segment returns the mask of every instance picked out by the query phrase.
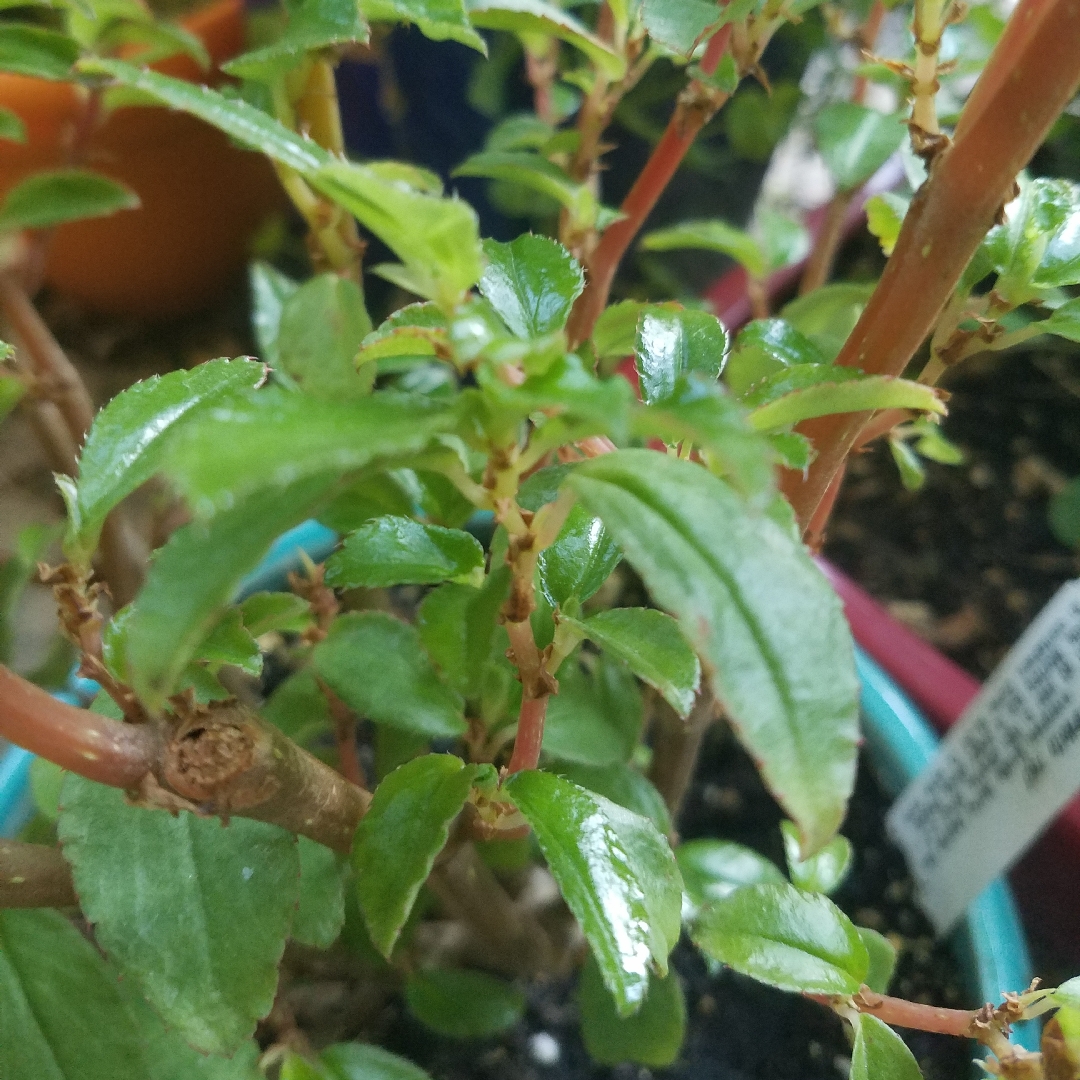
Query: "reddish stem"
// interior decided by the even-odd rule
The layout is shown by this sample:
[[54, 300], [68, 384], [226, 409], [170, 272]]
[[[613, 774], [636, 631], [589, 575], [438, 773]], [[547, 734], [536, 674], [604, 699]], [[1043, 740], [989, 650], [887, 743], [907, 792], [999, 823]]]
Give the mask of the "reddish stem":
[[[589, 261], [589, 284], [573, 310], [568, 328], [569, 340], [575, 345], [589, 337], [597, 319], [606, 306], [614, 276], [626, 251], [675, 173], [700, 130], [727, 98], [717, 94], [704, 101], [697, 101], [692, 97], [679, 102], [659, 142], [620, 208], [625, 216], [605, 231]], [[700, 67], [705, 74], [712, 74], [729, 43], [732, 26], [726, 23], [709, 41]]]
[[[863, 315], [848, 338], [836, 362], [874, 373], [899, 375], [933, 327], [966, 266], [1011, 191], [1015, 176], [1027, 163], [1080, 84], [1080, 0], [1022, 0], [1011, 18], [1017, 25], [1002, 36], [958, 125], [954, 142], [935, 162], [931, 177], [918, 194], [904, 222], [894, 253]], [[869, 416], [864, 413], [832, 416], [808, 422], [799, 428], [814, 442], [819, 454], [806, 474], [785, 472], [782, 487], [805, 528]]]
[[[887, 1024], [906, 1028], [962, 1037], [972, 1037], [972, 1026], [978, 1014], [972, 1011], [936, 1007], [898, 998], [874, 994], [864, 989], [851, 1000], [859, 1011], [875, 1016]], [[834, 1004], [835, 999], [827, 995], [807, 994], [810, 999], [830, 1007]]]
[[518, 727], [512, 754], [508, 767], [509, 774], [537, 768], [543, 739], [546, 712], [550, 695], [546, 694], [537, 698], [523, 697], [519, 714]]

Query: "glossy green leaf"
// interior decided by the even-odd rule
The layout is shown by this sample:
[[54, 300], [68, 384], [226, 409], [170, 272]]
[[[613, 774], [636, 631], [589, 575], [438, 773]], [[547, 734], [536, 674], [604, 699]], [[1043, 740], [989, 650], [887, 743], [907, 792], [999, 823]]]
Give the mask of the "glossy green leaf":
[[458, 424], [457, 404], [414, 395], [385, 392], [351, 402], [323, 401], [272, 386], [204, 412], [171, 442], [166, 467], [199, 518], [233, 506], [252, 493], [280, 490], [296, 481], [332, 473], [338, 477], [374, 462], [421, 451], [436, 435], [452, 430]]
[[891, 255], [899, 234], [905, 216], [910, 204], [910, 200], [890, 192], [886, 192], [869, 199], [866, 204], [867, 224], [868, 230], [878, 239], [883, 253], [887, 256]]
[[792, 883], [797, 887], [806, 891], [830, 895], [842, 884], [851, 868], [853, 853], [852, 846], [845, 836], [838, 835], [815, 854], [805, 859], [801, 858], [800, 839], [797, 827], [789, 821], [782, 821], [781, 828], [788, 870]]
[[876, 1017], [864, 1013], [859, 1015], [856, 1027], [850, 1074], [851, 1080], [922, 1080], [922, 1074], [914, 1055], [897, 1033]]
[[454, 40], [477, 50], [486, 56], [487, 48], [483, 39], [470, 24], [466, 10], [464, 0], [361, 0], [361, 7], [371, 21], [411, 22], [428, 38], [435, 41]]
[[858, 734], [856, 685], [851, 638], [837, 598], [796, 539], [766, 516], [750, 512], [730, 488], [702, 467], [647, 450], [625, 450], [582, 463], [566, 479], [588, 510], [601, 516], [658, 603], [674, 614], [711, 674], [712, 685], [740, 738], [759, 763], [767, 784], [803, 831], [807, 855], [825, 845], [838, 826], [853, 784]]
[[752, 277], [763, 278], [769, 268], [765, 253], [758, 241], [748, 233], [719, 219], [704, 219], [685, 222], [648, 233], [642, 239], [640, 245], [644, 250], [665, 251], [684, 249], [701, 249], [727, 255], [743, 266]]
[[314, 1063], [291, 1053], [286, 1058], [281, 1069], [281, 1080], [432, 1080], [426, 1072], [407, 1060], [376, 1046], [357, 1043], [342, 1043], [328, 1047]]
[[26, 131], [24, 122], [19, 115], [7, 108], [0, 108], [0, 139], [18, 143], [26, 143]]
[[876, 284], [840, 282], [823, 286], [788, 303], [780, 312], [781, 317], [813, 342], [822, 352], [825, 360], [831, 363], [839, 353], [842, 346], [861, 315]]
[[431, 302], [411, 304], [395, 312], [366, 337], [356, 357], [357, 364], [390, 360], [402, 357], [430, 357], [449, 354], [447, 318], [438, 306]]
[[868, 953], [869, 965], [864, 981], [874, 993], [887, 994], [897, 962], [897, 951], [888, 938], [874, 930], [864, 927], [855, 927]]
[[617, 565], [621, 557], [620, 550], [601, 521], [581, 507], [574, 506], [555, 542], [541, 553], [538, 560], [538, 580], [542, 592], [553, 607], [563, 605], [572, 597], [583, 603], [600, 588]]
[[1075, 1009], [1080, 1009], [1080, 975], [1061, 983], [1052, 993], [1053, 1002], [1060, 1007]]
[[394, 251], [410, 275], [410, 288], [450, 310], [483, 273], [477, 214], [464, 201], [430, 196], [382, 175], [378, 168], [341, 161], [314, 143], [293, 133], [262, 110], [239, 99], [228, 98], [215, 91], [115, 60], [83, 59], [79, 69], [86, 73], [108, 75], [162, 104], [190, 113], [222, 130], [242, 144], [265, 153], [274, 160], [300, 173], [315, 189], [350, 212]]
[[627, 668], [619, 661], [604, 657], [588, 675], [578, 663], [568, 662], [559, 669], [560, 692], [549, 700], [542, 746], [544, 753], [560, 760], [596, 766], [604, 766], [628, 761], [639, 739], [644, 719], [643, 704], [637, 687]]
[[845, 915], [822, 894], [807, 893], [787, 884], [760, 884], [741, 887], [723, 899], [714, 900], [703, 909], [690, 933], [695, 943], [708, 957], [753, 978], [786, 991], [827, 994], [854, 994], [865, 979], [870, 961], [858, 932]]
[[673, 829], [667, 806], [656, 787], [640, 772], [629, 763], [620, 763], [604, 766], [593, 766], [570, 762], [559, 762], [551, 767], [550, 771], [579, 786], [603, 796], [613, 802], [651, 821], [662, 835], [669, 835]]
[[721, 19], [716, 5], [705, 0], [643, 0], [640, 6], [640, 18], [650, 37], [677, 54], [689, 57], [697, 44], [707, 36], [709, 30], [720, 23]]
[[811, 339], [782, 318], [754, 320], [741, 330], [730, 355], [724, 374], [725, 381], [734, 393], [743, 396], [762, 379], [793, 366], [825, 364], [829, 358]]
[[[797, 389], [751, 409], [748, 419], [752, 427], [762, 431], [786, 429], [804, 420], [836, 413], [870, 411], [895, 408], [917, 410], [943, 415], [947, 410], [938, 390], [931, 386], [891, 376], [873, 375], [836, 382], [838, 369], [829, 367], [832, 379]], [[747, 404], [753, 404], [752, 396], [747, 398]]]
[[278, 343], [282, 314], [285, 303], [300, 287], [298, 283], [266, 262], [258, 261], [252, 263], [249, 269], [249, 280], [252, 304], [252, 325], [261, 358], [272, 367], [278, 367], [280, 363]]
[[636, 365], [642, 399], [648, 404], [663, 402], [674, 394], [678, 377], [694, 372], [708, 380], [716, 380], [723, 369], [728, 345], [727, 333], [717, 318], [708, 312], [692, 310], [673, 311], [663, 308], [648, 308], [642, 313], [638, 326], [635, 347]]
[[58, 829], [84, 913], [95, 928], [97, 942], [126, 975], [136, 981], [163, 1019], [200, 1050], [231, 1055], [253, 1032], [258, 1019], [270, 1012], [277, 984], [277, 969], [298, 897], [299, 863], [294, 837], [276, 827], [243, 818], [233, 818], [227, 827], [218, 819], [149, 811], [128, 804], [122, 791], [67, 774]]
[[251, 497], [207, 522], [194, 521], [174, 532], [152, 562], [145, 585], [132, 605], [124, 651], [132, 685], [142, 700], [152, 707], [159, 705], [172, 693], [183, 670], [234, 595], [236, 589], [281, 533], [305, 520], [337, 480], [323, 475]]
[[902, 483], [905, 489], [909, 491], [919, 491], [925, 481], [925, 469], [921, 460], [909, 444], [901, 438], [889, 436], [888, 443], [890, 453], [895, 463]]
[[574, 627], [605, 651], [625, 661], [636, 675], [655, 688], [682, 717], [688, 715], [700, 684], [700, 662], [686, 640], [674, 619], [662, 612], [644, 608], [609, 609], [584, 620], [575, 620], [564, 615], [561, 620]]
[[450, 826], [462, 809], [476, 776], [486, 767], [466, 764], [449, 754], [428, 754], [403, 764], [380, 783], [354, 837], [352, 858], [359, 900], [373, 944], [388, 958], [437, 856], [447, 842]]
[[401, 584], [430, 584], [453, 581], [477, 585], [483, 580], [484, 552], [478, 541], [467, 532], [422, 524], [406, 517], [384, 516], [368, 523], [346, 538], [344, 546], [326, 562], [326, 583], [336, 588], [385, 587]]
[[236, 608], [229, 608], [199, 645], [194, 656], [196, 660], [206, 661], [213, 672], [223, 665], [236, 666], [250, 675], [257, 676], [262, 672], [262, 658], [258, 644], [249, 630], [245, 627], [241, 611]]
[[695, 374], [677, 378], [673, 393], [658, 404], [639, 411], [633, 415], [631, 426], [633, 433], [642, 437], [659, 437], [670, 445], [691, 444], [714, 473], [722, 476], [756, 507], [765, 504], [773, 497], [775, 452], [768, 440], [750, 426], [746, 412], [722, 384]]
[[484, 29], [505, 30], [521, 34], [531, 33], [555, 36], [580, 50], [609, 78], [618, 81], [626, 72], [626, 60], [624, 56], [585, 28], [578, 20], [555, 4], [540, 0], [465, 0], [470, 19], [473, 25]]
[[370, 611], [349, 613], [336, 619], [328, 637], [314, 649], [312, 660], [319, 675], [348, 706], [361, 716], [405, 730], [436, 737], [453, 737], [465, 732], [461, 698], [440, 680], [421, 646], [418, 633], [414, 628], [385, 613]]
[[813, 120], [817, 145], [839, 188], [845, 191], [856, 188], [866, 180], [896, 151], [907, 134], [906, 127], [898, 117], [885, 114], [853, 102], [834, 102], [822, 109]]
[[354, 43], [367, 44], [368, 28], [355, 0], [291, 0], [285, 4], [288, 20], [281, 36], [272, 43], [240, 55], [222, 65], [223, 70], [238, 78], [272, 80], [303, 60], [307, 54], [333, 46]]
[[613, 1066], [628, 1062], [652, 1068], [664, 1068], [674, 1063], [678, 1057], [686, 1030], [686, 1003], [678, 976], [673, 972], [663, 979], [651, 974], [647, 996], [640, 1009], [630, 1017], [620, 1015], [614, 998], [605, 985], [595, 959], [590, 955], [583, 968], [578, 985], [578, 1001], [581, 1018], [581, 1033], [590, 1057], [595, 1064]]
[[70, 78], [72, 66], [78, 58], [79, 48], [75, 40], [65, 34], [35, 26], [5, 22], [0, 27], [0, 70], [42, 79], [63, 81]]
[[530, 824], [563, 896], [586, 936], [619, 1015], [626, 1017], [641, 1007], [648, 992], [650, 969], [666, 975], [668, 955], [680, 937], [681, 882], [675, 861], [667, 842], [650, 822], [602, 797], [548, 773], [529, 771], [513, 774], [502, 786]]
[[137, 57], [138, 63], [153, 64], [178, 55], [191, 57], [204, 71], [210, 67], [210, 58], [205, 45], [199, 37], [179, 24], [155, 19], [147, 13], [141, 13], [137, 16], [112, 18], [96, 36], [95, 47], [103, 52], [116, 53], [122, 51], [130, 57]]
[[712, 901], [726, 898], [742, 886], [761, 884], [785, 884], [784, 876], [774, 863], [749, 847], [734, 842], [714, 839], [698, 839], [682, 843], [674, 850], [684, 883], [684, 917], [691, 919]]
[[146, 1064], [138, 1034], [124, 1007], [116, 977], [98, 951], [58, 912], [42, 910], [0, 910], [0, 1076], [41, 1080], [114, 1080], [145, 1075]]
[[319, 398], [342, 401], [359, 398], [370, 392], [374, 376], [374, 368], [365, 369], [365, 377], [359, 376], [353, 362], [361, 343], [372, 328], [360, 288], [355, 282], [331, 273], [324, 273], [310, 279], [283, 301], [276, 345], [281, 369], [302, 389]]
[[553, 199], [566, 208], [575, 224], [584, 228], [595, 223], [599, 207], [589, 184], [575, 182], [559, 167], [537, 152], [520, 151], [483, 151], [473, 155], [453, 170], [452, 176], [476, 177], [513, 182]]
[[0, 207], [0, 230], [42, 229], [81, 219], [107, 216], [121, 210], [139, 207], [139, 198], [130, 189], [97, 173], [77, 168], [34, 173], [8, 191]]
[[302, 944], [322, 949], [330, 948], [341, 932], [345, 918], [346, 868], [341, 858], [333, 850], [300, 835], [297, 839], [300, 871], [299, 896], [291, 931], [292, 938]]
[[763, 207], [757, 207], [749, 232], [759, 244], [764, 252], [768, 271], [774, 271], [797, 262], [809, 254], [811, 243], [810, 233], [802, 223], [785, 214]]
[[677, 311], [683, 310], [681, 305], [673, 302], [650, 305], [636, 300], [624, 300], [608, 306], [598, 318], [593, 332], [592, 343], [598, 359], [606, 359], [629, 356], [633, 353], [637, 337], [637, 329], [641, 314], [648, 308], [661, 308]]
[[1038, 324], [1040, 330], [1046, 333], [1050, 333], [1073, 342], [1080, 342], [1080, 297], [1067, 302], [1052, 312], [1049, 318]]
[[162, 468], [167, 454], [168, 438], [182, 423], [244, 390], [258, 385], [266, 375], [264, 365], [245, 359], [216, 359], [193, 367], [140, 381], [116, 396], [97, 414], [81, 452], [74, 501], [68, 500], [69, 524], [64, 546], [70, 559], [86, 562], [96, 547], [106, 516], [119, 502]]
[[412, 973], [407, 979], [404, 990], [405, 1001], [410, 1011], [427, 1026], [440, 1034], [457, 1039], [483, 1038], [497, 1034], [513, 1026], [524, 1014], [526, 999], [522, 991], [512, 984], [481, 972], [456, 969], [434, 969]]
[[515, 335], [524, 338], [533, 338], [560, 331], [565, 325], [574, 302], [584, 289], [584, 274], [580, 265], [561, 244], [545, 237], [525, 234], [506, 244], [490, 240], [483, 242], [488, 265], [477, 287]]
[[258, 592], [246, 598], [240, 608], [244, 626], [253, 637], [258, 638], [265, 634], [273, 632], [300, 633], [309, 627], [313, 620], [308, 602], [293, 593], [269, 592]]

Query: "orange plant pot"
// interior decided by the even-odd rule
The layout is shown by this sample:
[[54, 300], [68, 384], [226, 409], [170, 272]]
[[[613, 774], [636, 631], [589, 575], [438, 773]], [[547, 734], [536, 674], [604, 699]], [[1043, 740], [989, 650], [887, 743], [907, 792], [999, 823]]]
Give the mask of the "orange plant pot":
[[[110, 114], [89, 137], [84, 165], [127, 185], [139, 195], [141, 207], [109, 217], [64, 225], [56, 230], [49, 245], [45, 282], [92, 310], [152, 317], [178, 316], [208, 305], [243, 267], [254, 230], [285, 200], [271, 167], [261, 156], [235, 148], [225, 136], [190, 116], [152, 107], [121, 107]], [[0, 104], [16, 112], [27, 126], [26, 144], [4, 143], [0, 151], [0, 195], [33, 171], [65, 166], [80, 111], [80, 87], [7, 74], [0, 75]], [[215, 67], [241, 51], [244, 44], [243, 0], [220, 0], [185, 19], [183, 24], [204, 42]], [[190, 58], [177, 56], [154, 66], [172, 76], [201, 82], [206, 76]]]

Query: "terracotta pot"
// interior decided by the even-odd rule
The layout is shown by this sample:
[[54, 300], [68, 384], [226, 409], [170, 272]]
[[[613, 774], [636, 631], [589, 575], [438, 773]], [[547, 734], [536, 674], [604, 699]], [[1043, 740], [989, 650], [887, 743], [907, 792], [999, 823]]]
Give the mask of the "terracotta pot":
[[[125, 107], [113, 111], [91, 136], [84, 164], [129, 186], [140, 196], [142, 207], [106, 218], [64, 225], [54, 232], [48, 257], [45, 282], [96, 311], [160, 317], [189, 313], [209, 303], [243, 267], [252, 233], [284, 200], [272, 169], [262, 156], [237, 149], [225, 136], [196, 119], [161, 108]], [[80, 109], [79, 87], [6, 74], [0, 76], [0, 104], [20, 114], [28, 131], [25, 145], [6, 143], [0, 153], [0, 193], [35, 170], [64, 166]], [[241, 51], [245, 41], [243, 0], [220, 0], [183, 20], [185, 26], [204, 41], [215, 67]], [[190, 58], [178, 56], [154, 66], [161, 72], [194, 81], [208, 78]]]

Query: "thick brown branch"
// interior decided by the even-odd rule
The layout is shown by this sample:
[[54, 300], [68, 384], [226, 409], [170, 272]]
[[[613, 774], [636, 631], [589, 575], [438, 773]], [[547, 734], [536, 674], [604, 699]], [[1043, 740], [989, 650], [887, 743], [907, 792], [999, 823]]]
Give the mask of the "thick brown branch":
[[57, 847], [0, 840], [0, 908], [73, 907], [78, 905], [70, 868]]
[[[952, 145], [937, 158], [930, 178], [914, 199], [887, 267], [867, 307], [836, 361], [874, 373], [899, 375], [933, 327], [965, 267], [1009, 196], [1016, 175], [1027, 163], [1080, 83], [1080, 0], [1021, 0], [964, 110]], [[828, 417], [806, 423], [801, 429], [814, 442], [819, 454], [807, 473], [786, 472], [781, 483], [805, 527], [869, 416], [864, 413]]]
[[224, 816], [237, 815], [266, 821], [345, 853], [351, 849], [353, 833], [372, 796], [354, 785], [237, 702], [219, 702], [204, 706], [183, 706], [180, 723], [167, 736], [150, 724], [125, 724], [64, 704], [0, 665], [0, 735], [90, 780], [125, 789], [142, 805]]

